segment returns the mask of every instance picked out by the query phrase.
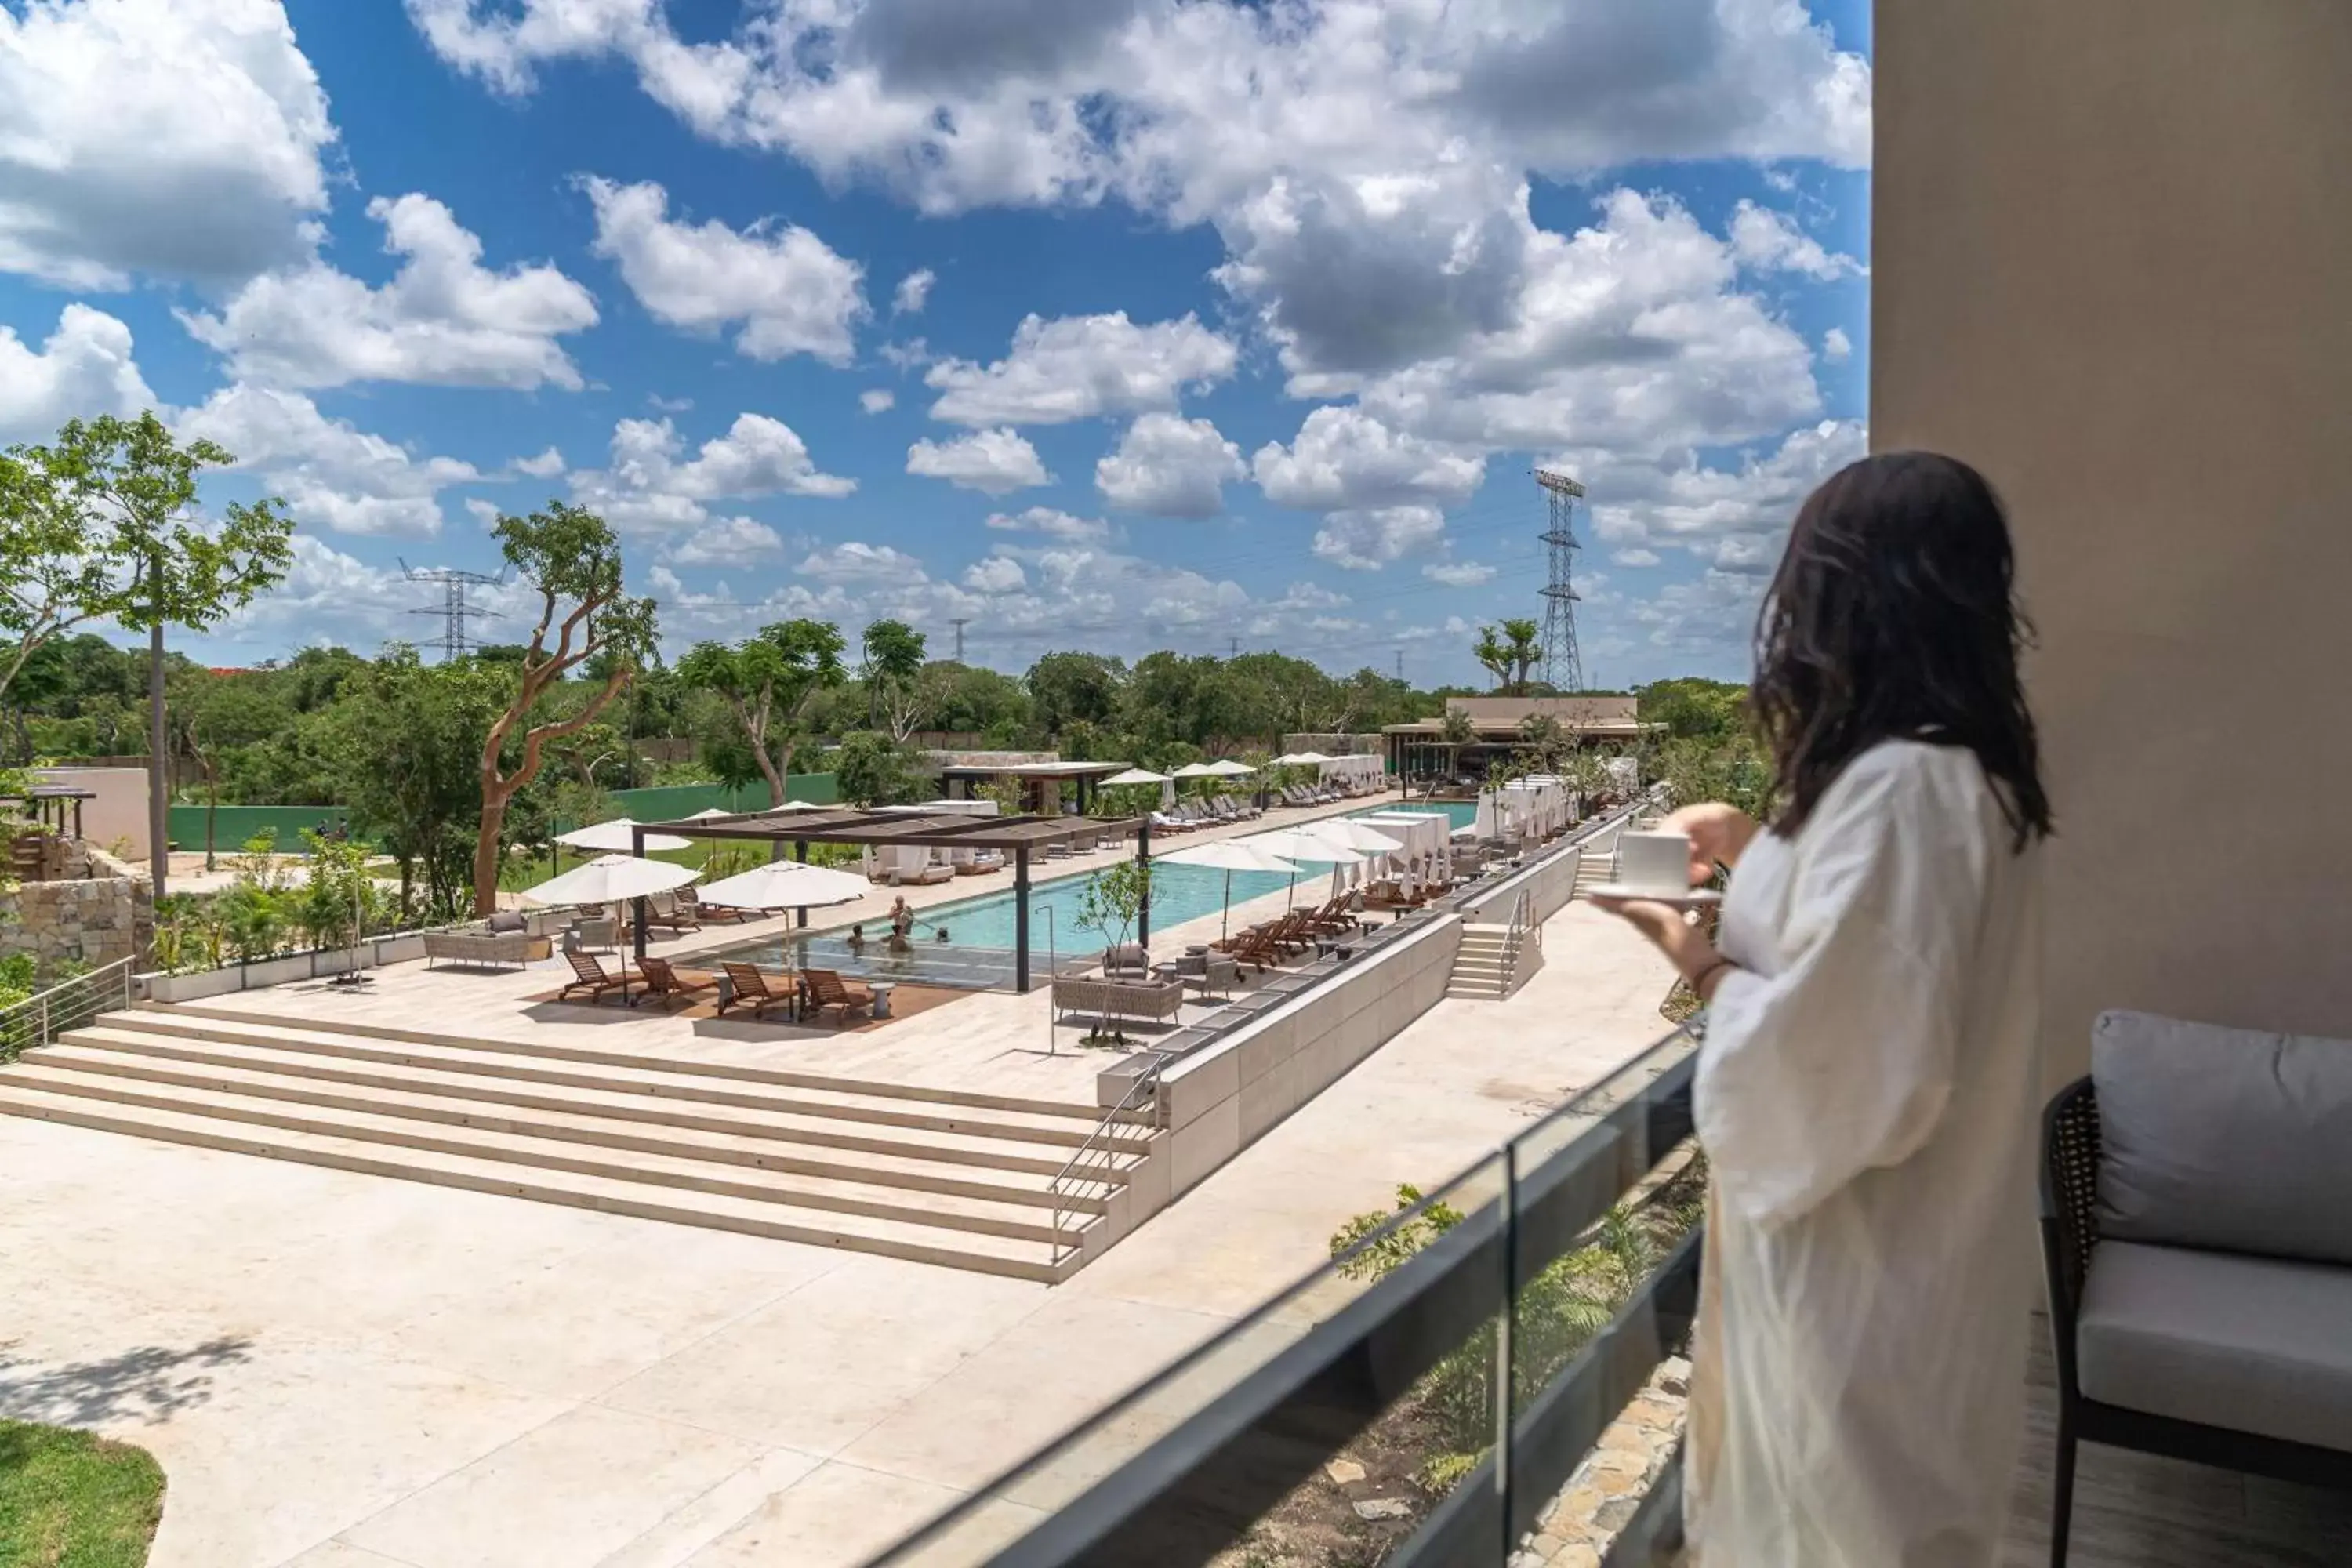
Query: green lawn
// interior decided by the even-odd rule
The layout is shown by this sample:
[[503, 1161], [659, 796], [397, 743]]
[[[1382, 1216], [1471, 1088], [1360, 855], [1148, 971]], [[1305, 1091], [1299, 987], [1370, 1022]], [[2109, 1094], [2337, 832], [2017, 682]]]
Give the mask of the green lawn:
[[142, 1449], [65, 1429], [0, 1420], [0, 1568], [136, 1568], [147, 1561], [150, 1543], [161, 1515], [165, 1478], [156, 1461]]

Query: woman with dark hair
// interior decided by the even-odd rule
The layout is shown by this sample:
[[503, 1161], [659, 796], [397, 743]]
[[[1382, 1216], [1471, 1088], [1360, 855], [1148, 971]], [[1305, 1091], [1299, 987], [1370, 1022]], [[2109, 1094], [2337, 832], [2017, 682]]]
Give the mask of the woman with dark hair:
[[1711, 1171], [1706, 1269], [1693, 1383], [1686, 1515], [1701, 1568], [1977, 1568], [1995, 1563], [2021, 1423], [2032, 1268], [2030, 1151], [2038, 1090], [2038, 845], [2052, 826], [2017, 660], [2026, 630], [2014, 605], [2011, 544], [2000, 505], [1980, 475], [1948, 457], [1901, 452], [1857, 461], [1820, 486], [1801, 508], [1759, 618], [1751, 714], [1772, 760], [1777, 807], [1764, 825], [1721, 803], [1684, 806], [1664, 826], [1691, 837], [1694, 885], [1732, 869], [1717, 941], [1672, 902], [1607, 900], [1660, 946], [1709, 1008], [1694, 1084], [1697, 1127]]

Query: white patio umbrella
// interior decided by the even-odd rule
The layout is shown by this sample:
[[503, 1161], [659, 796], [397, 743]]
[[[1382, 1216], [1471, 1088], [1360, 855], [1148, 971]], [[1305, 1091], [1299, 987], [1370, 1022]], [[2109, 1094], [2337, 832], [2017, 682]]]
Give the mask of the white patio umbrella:
[[526, 902], [546, 906], [583, 906], [614, 904], [684, 886], [701, 874], [694, 868], [614, 853], [603, 855], [520, 893], [520, 897]]
[[1221, 921], [1221, 940], [1229, 933], [1231, 879], [1234, 870], [1260, 871], [1295, 876], [1297, 868], [1293, 862], [1264, 850], [1247, 839], [1229, 839], [1203, 844], [1171, 854], [1165, 858], [1170, 863], [1220, 868], [1225, 872], [1223, 894], [1223, 917]]
[[1257, 770], [1231, 759], [1218, 759], [1204, 765], [1204, 773], [1222, 777], [1237, 777], [1254, 775]]
[[1166, 805], [1173, 803], [1173, 785], [1171, 776], [1139, 768], [1131, 767], [1099, 782], [1101, 787], [1148, 784], [1162, 785], [1161, 805]]
[[698, 891], [698, 901], [744, 909], [800, 908], [845, 902], [860, 897], [869, 889], [864, 878], [829, 868], [787, 860], [768, 862], [709, 885]]
[[1177, 779], [1213, 776], [1215, 771], [1210, 764], [1196, 763], [1181, 765], [1174, 769], [1171, 776]]
[[[1292, 861], [1342, 865], [1359, 864], [1368, 858], [1363, 854], [1298, 829], [1280, 829], [1252, 836], [1242, 841], [1266, 852]], [[1296, 878], [1294, 873], [1289, 897], [1295, 900]]]
[[[556, 841], [577, 848], [630, 854], [635, 848], [631, 831], [638, 826], [633, 818], [624, 816], [581, 828], [559, 836]], [[691, 847], [691, 840], [669, 834], [647, 833], [644, 847], [647, 850], [674, 850]]]

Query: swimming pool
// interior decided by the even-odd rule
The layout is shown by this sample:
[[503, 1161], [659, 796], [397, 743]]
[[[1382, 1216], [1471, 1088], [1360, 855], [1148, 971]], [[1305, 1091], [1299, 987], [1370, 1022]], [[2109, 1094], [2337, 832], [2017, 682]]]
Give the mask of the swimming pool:
[[[911, 952], [894, 954], [886, 952], [887, 921], [867, 921], [862, 951], [851, 948], [845, 931], [803, 938], [768, 939], [707, 956], [770, 966], [813, 966], [868, 977], [975, 988], [1010, 985], [1013, 981], [1017, 901], [1009, 884], [990, 892], [916, 910], [916, 937]], [[1032, 968], [1037, 976], [1089, 965], [1109, 940], [1101, 931], [1081, 929], [1077, 922], [1087, 875], [1081, 872], [1032, 884], [1030, 891]], [[1227, 872], [1155, 858], [1151, 881], [1151, 921], [1156, 931], [1219, 911], [1226, 903]], [[1231, 902], [1235, 905], [1288, 888], [1292, 879], [1273, 873], [1236, 871], [1231, 874]], [[1425, 806], [1384, 805], [1349, 815], [1400, 810], [1443, 812], [1458, 828], [1475, 816], [1475, 802], [1435, 802]], [[1301, 897], [1319, 900], [1329, 879], [1329, 868], [1303, 866], [1296, 880]]]

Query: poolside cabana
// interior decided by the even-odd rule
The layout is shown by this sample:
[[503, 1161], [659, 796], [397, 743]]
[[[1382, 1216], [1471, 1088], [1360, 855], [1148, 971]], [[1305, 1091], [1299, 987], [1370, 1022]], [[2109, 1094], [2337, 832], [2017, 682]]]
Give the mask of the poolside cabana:
[[[1009, 851], [1014, 868], [1015, 941], [1014, 974], [1016, 991], [1030, 990], [1030, 864], [1033, 852], [1076, 838], [1134, 837], [1138, 860], [1150, 859], [1150, 823], [1148, 817], [1102, 821], [955, 814], [935, 807], [919, 811], [838, 808], [820, 811], [763, 812], [635, 826], [635, 833], [685, 832], [705, 838], [793, 845], [794, 859], [804, 860], [811, 843], [851, 845], [866, 848], [905, 847]], [[1147, 892], [1134, 940], [1148, 943], [1150, 917]], [[639, 907], [634, 943], [641, 961], [646, 952], [644, 910]]]
[[1009, 778], [1022, 783], [1025, 804], [1042, 804], [1044, 785], [1054, 785], [1057, 798], [1062, 785], [1073, 785], [1076, 812], [1083, 816], [1090, 805], [1093, 788], [1106, 777], [1129, 766], [1124, 762], [1053, 761], [996, 763], [949, 763], [939, 769], [944, 793], [956, 796], [960, 785], [964, 798], [971, 798], [977, 786], [985, 782]]

